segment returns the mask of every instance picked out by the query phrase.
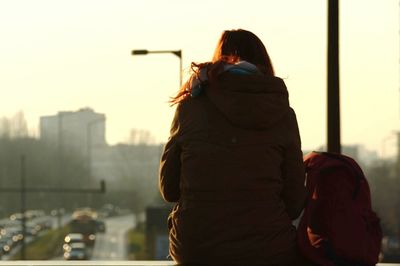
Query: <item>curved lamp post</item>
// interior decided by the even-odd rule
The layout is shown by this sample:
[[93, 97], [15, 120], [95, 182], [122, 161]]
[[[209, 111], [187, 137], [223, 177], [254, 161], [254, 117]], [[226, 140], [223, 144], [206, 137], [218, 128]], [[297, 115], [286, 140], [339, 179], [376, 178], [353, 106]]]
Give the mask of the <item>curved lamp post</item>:
[[101, 118], [91, 121], [86, 124], [86, 139], [87, 151], [88, 177], [89, 181], [91, 181], [92, 175], [92, 147], [93, 149], [92, 140], [92, 127], [97, 124], [99, 123], [103, 123], [106, 121], [106, 117], [101, 117]]
[[151, 51], [144, 49], [140, 50], [132, 50], [131, 54], [134, 55], [139, 55], [156, 54], [160, 54], [171, 53], [179, 57], [180, 61], [179, 70], [180, 86], [182, 86], [182, 50], [159, 50]]

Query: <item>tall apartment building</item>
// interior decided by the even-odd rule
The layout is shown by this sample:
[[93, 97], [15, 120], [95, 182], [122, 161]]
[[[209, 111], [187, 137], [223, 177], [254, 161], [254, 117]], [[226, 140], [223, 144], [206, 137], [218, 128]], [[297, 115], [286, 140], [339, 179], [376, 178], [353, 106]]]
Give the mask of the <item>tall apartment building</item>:
[[160, 158], [163, 149], [163, 145], [137, 144], [133, 145], [120, 143], [116, 145], [111, 146], [106, 143], [105, 136], [105, 115], [94, 112], [92, 109], [85, 108], [77, 111], [60, 112], [51, 116], [44, 116], [40, 118], [40, 139], [48, 143], [61, 151], [58, 155], [71, 153], [75, 155], [79, 153], [78, 159], [82, 160], [82, 164], [86, 166], [88, 171], [86, 179], [82, 179], [81, 185], [84, 187], [94, 187], [98, 186], [98, 181], [102, 180], [106, 181], [109, 200], [119, 199], [119, 204], [133, 207], [139, 209], [151, 204], [159, 197], [158, 186], [158, 173]]
[[87, 157], [91, 156], [92, 149], [105, 146], [107, 145], [105, 137], [105, 124], [106, 118], [104, 114], [97, 113], [93, 110], [89, 108], [84, 108], [77, 111], [59, 111], [56, 115], [48, 116], [42, 116], [40, 119], [40, 139], [58, 147], [65, 152], [71, 150], [75, 152], [79, 152], [82, 156]]

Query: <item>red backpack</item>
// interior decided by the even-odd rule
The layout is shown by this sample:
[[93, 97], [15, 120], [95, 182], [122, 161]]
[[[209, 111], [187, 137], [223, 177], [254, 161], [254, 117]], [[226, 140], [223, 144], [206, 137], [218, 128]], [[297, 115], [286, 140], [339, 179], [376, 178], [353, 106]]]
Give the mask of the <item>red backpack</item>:
[[298, 244], [303, 255], [316, 264], [326, 266], [340, 265], [365, 266], [375, 265], [378, 261], [381, 246], [382, 234], [379, 218], [372, 210], [369, 185], [360, 167], [352, 158], [338, 154], [323, 152], [313, 152], [305, 156], [304, 160], [307, 176], [306, 187], [309, 193], [309, 198], [298, 227]]

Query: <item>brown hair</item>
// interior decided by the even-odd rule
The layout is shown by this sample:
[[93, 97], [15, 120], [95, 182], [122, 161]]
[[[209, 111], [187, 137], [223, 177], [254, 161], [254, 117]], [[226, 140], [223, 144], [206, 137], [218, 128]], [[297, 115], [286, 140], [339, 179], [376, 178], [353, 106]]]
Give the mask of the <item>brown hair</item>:
[[[260, 72], [266, 75], [273, 76], [274, 72], [271, 61], [265, 47], [260, 39], [254, 33], [241, 29], [236, 30], [227, 30], [223, 32], [218, 42], [211, 62], [207, 62], [198, 64], [193, 62], [191, 64], [191, 70], [195, 75], [199, 74], [200, 70], [205, 67], [208, 67], [207, 75], [210, 82], [214, 80], [223, 69], [223, 65], [226, 63], [233, 64], [242, 60], [246, 61], [253, 64], [258, 68]], [[191, 84], [193, 80], [193, 74], [192, 77], [183, 85], [175, 96], [171, 98], [170, 103], [173, 105], [185, 99], [190, 93]]]

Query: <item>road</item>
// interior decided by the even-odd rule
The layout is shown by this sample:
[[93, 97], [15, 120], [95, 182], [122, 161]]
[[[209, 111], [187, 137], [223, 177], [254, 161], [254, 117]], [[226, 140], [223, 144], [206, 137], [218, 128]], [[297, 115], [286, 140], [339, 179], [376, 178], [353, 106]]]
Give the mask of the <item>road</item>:
[[[68, 214], [63, 215], [59, 217], [51, 216], [45, 216], [39, 217], [29, 221], [32, 224], [39, 224], [44, 223], [48, 224], [52, 229], [57, 228], [61, 225], [62, 226], [66, 224], [70, 221], [72, 215]], [[0, 224], [6, 227], [3, 227], [7, 230], [8, 227], [16, 227], [21, 228], [22, 226], [20, 221], [12, 221], [8, 218], [5, 218], [0, 220]], [[21, 248], [21, 244], [17, 244], [19, 245], [14, 246], [11, 251], [7, 254], [3, 255], [0, 259], [1, 260], [9, 260], [15, 256], [20, 250]], [[36, 238], [32, 236], [27, 236], [25, 240], [25, 244], [29, 244], [31, 242]], [[38, 235], [37, 236], [41, 236], [47, 232], [47, 230], [43, 231], [40, 231]]]
[[106, 232], [96, 234], [96, 239], [94, 248], [91, 260], [127, 260], [127, 255], [126, 234], [128, 230], [136, 226], [135, 216], [133, 215], [127, 215], [109, 218], [105, 220], [106, 226]]

